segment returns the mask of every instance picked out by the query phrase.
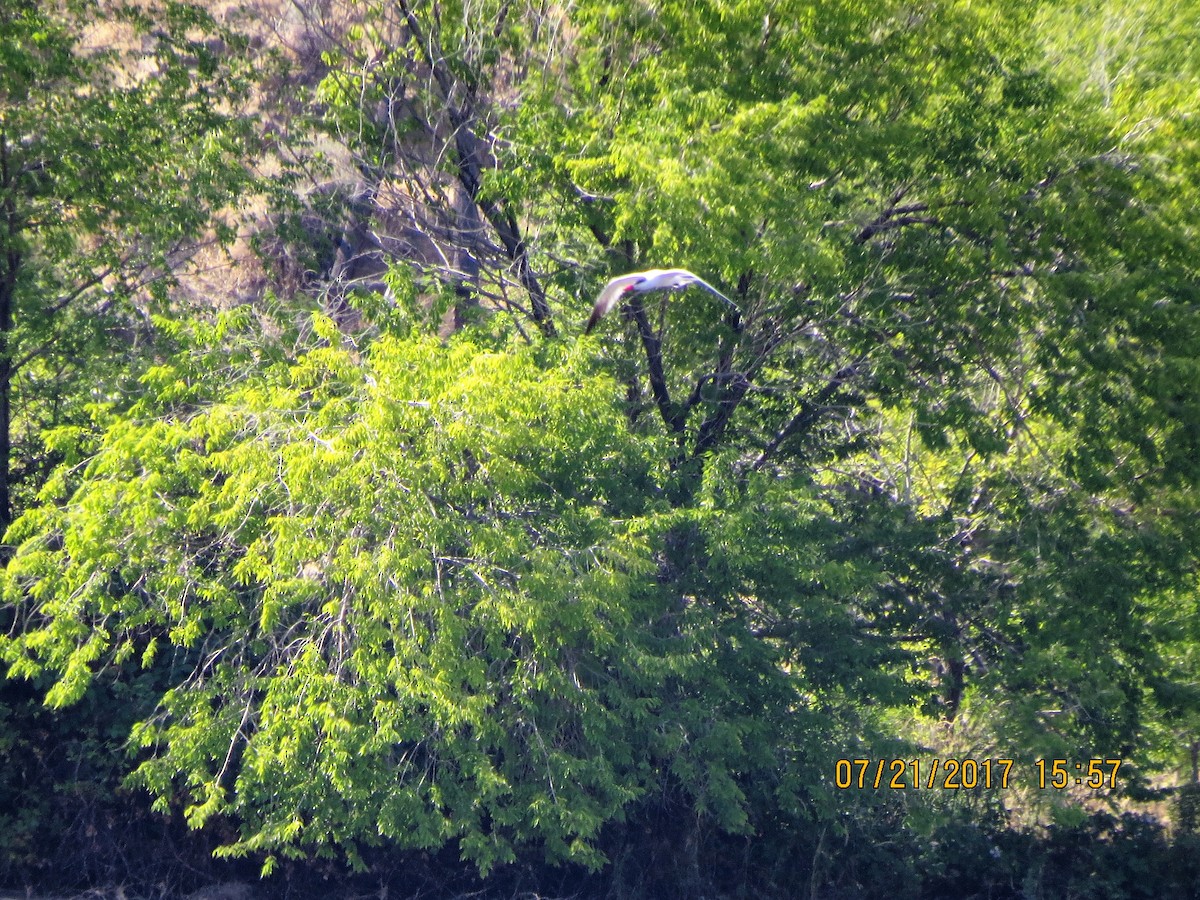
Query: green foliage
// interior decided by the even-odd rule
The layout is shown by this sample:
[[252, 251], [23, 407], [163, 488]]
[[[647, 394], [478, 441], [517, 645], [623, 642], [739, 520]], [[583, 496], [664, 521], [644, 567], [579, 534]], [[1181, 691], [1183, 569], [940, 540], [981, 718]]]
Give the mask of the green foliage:
[[[1064, 747], [1128, 752], [1136, 741], [1155, 656], [1139, 625], [1142, 598], [1187, 581], [1198, 549], [1187, 524], [1197, 485], [1196, 248], [1193, 217], [1173, 218], [1176, 171], [1143, 156], [1149, 144], [1113, 147], [1114, 121], [1104, 109], [1083, 103], [1042, 67], [1027, 34], [1036, 20], [1011, 5], [945, 3], [916, 12], [904, 4], [823, 6], [819, 16], [802, 5], [723, 4], [700, 11], [673, 4], [652, 15], [638, 4], [581, 7], [578, 66], [552, 78], [513, 114], [514, 130], [555, 151], [508, 171], [520, 194], [583, 192], [577, 223], [630, 268], [669, 261], [709, 274], [735, 293], [744, 315], [732, 335], [702, 298], [663, 301], [664, 384], [676, 402], [712, 377], [687, 437], [698, 450], [714, 403], [737, 405], [726, 443], [752, 468], [815, 472], [864, 552], [881, 560], [911, 630], [927, 640], [936, 664], [970, 670], [1006, 725], [996, 730], [1026, 753]], [[625, 373], [644, 345], [612, 332], [604, 341], [616, 371]], [[964, 681], [931, 682], [953, 717]], [[1184, 102], [1167, 119], [1189, 128]]]
[[[187, 796], [186, 816], [197, 827], [219, 815], [236, 815], [243, 836], [227, 852], [345, 851], [381, 841], [428, 850], [452, 841], [484, 872], [534, 842], [551, 859], [600, 865], [600, 830], [671, 784], [720, 829], [746, 832], [764, 802], [791, 810], [820, 785], [825, 753], [805, 749], [836, 718], [857, 719], [851, 701], [890, 690], [876, 669], [887, 656], [845, 611], [845, 603], [871, 595], [875, 574], [870, 565], [828, 562], [819, 547], [832, 541], [827, 508], [804, 488], [768, 479], [707, 483], [696, 509], [675, 511], [666, 500], [668, 444], [628, 431], [611, 381], [595, 373], [583, 348], [483, 351], [462, 337], [448, 346], [414, 335], [377, 341], [362, 364], [332, 345], [247, 378], [201, 407], [176, 412], [192, 378], [190, 356], [146, 373], [147, 396], [128, 417], [113, 422], [81, 476], [60, 472], [12, 534], [21, 544], [5, 575], [5, 596], [22, 610], [18, 633], [2, 643], [12, 676], [54, 678], [46, 702], [59, 707], [79, 700], [100, 671], [168, 666], [176, 674], [156, 713], [133, 731], [144, 756], [135, 777], [167, 806]], [[317, 322], [316, 333], [336, 339], [329, 322]]]
[[[3, 524], [10, 522], [10, 480], [18, 509], [32, 496], [53, 459], [39, 443], [42, 428], [86, 421], [85, 404], [119, 402], [136, 349], [147, 338], [144, 319], [149, 307], [165, 308], [167, 286], [201, 240], [229, 242], [233, 227], [214, 216], [250, 185], [245, 161], [252, 144], [248, 122], [233, 114], [244, 99], [247, 85], [243, 42], [196, 7], [168, 1], [149, 10], [135, 4], [5, 2], [0, 8], [0, 271], [0, 392], [3, 396]], [[10, 436], [16, 455], [9, 470]], [[94, 43], [84, 39], [89, 28], [97, 35]]]
[[[214, 217], [251, 182], [244, 162], [253, 142], [248, 121], [237, 115], [247, 87], [243, 42], [199, 8], [179, 3], [17, 2], [0, 2], [0, 531], [30, 505], [56, 465], [71, 470], [94, 448], [94, 423], [126, 410], [150, 351], [149, 312], [168, 310], [168, 286], [202, 241], [218, 245], [233, 239], [232, 226]], [[0, 845], [0, 877], [7, 881], [17, 871], [70, 872], [81, 881], [117, 878], [127, 841], [136, 845], [146, 813], [117, 789], [124, 774], [119, 753], [131, 723], [154, 706], [158, 685], [150, 678], [112, 688], [106, 682], [64, 716], [41, 710], [36, 691], [10, 681], [1, 686], [0, 715], [13, 732], [0, 745]], [[0, 608], [0, 630], [13, 628], [14, 612]], [[6, 563], [12, 548], [4, 544], [0, 556]]]

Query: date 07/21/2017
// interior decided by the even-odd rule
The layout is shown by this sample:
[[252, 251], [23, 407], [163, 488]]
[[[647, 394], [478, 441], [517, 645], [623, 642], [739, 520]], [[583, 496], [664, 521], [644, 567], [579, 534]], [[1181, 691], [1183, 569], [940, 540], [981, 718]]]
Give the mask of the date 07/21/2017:
[[[835, 786], [839, 789], [1002, 789], [1017, 785], [1014, 760], [1006, 758], [985, 759], [955, 758], [861, 759], [837, 759], [835, 766]], [[1093, 759], [1077, 762], [1061, 759], [1040, 759], [1033, 762], [1029, 771], [1030, 779], [1019, 783], [1060, 790], [1073, 786], [1092, 789], [1115, 788], [1117, 773], [1122, 761], [1118, 759]]]

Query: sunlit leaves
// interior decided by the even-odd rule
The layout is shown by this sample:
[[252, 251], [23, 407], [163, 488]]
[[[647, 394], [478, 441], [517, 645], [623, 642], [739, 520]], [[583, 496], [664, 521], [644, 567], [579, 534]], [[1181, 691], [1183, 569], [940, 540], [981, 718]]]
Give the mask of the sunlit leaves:
[[[601, 865], [600, 831], [661, 790], [682, 791], [703, 816], [725, 831], [748, 832], [774, 803], [772, 783], [786, 772], [817, 791], [826, 751], [808, 753], [804, 741], [859, 717], [847, 699], [905, 695], [900, 681], [873, 670], [899, 657], [868, 634], [880, 570], [836, 557], [839, 538], [828, 506], [801, 482], [738, 478], [729, 458], [712, 463], [691, 511], [670, 506], [672, 445], [628, 430], [614, 383], [595, 372], [586, 348], [486, 351], [461, 338], [447, 345], [415, 336], [378, 339], [362, 362], [332, 343], [209, 394], [203, 406], [181, 405], [174, 384], [203, 352], [204, 341], [148, 375], [138, 419], [115, 422], [70, 494], [60, 485], [16, 527], [22, 545], [6, 574], [6, 594], [21, 610], [24, 626], [2, 646], [13, 675], [53, 674], [52, 704], [69, 704], [107, 667], [153, 665], [170, 650], [180, 676], [133, 738], [147, 753], [134, 778], [164, 801], [184, 799], [191, 825], [235, 814], [242, 838], [222, 852], [291, 854], [337, 850], [354, 863], [358, 847], [382, 841], [427, 850], [452, 842], [484, 872], [534, 844], [550, 859]], [[826, 708], [822, 717], [803, 712], [818, 697]]]
[[[253, 181], [245, 164], [254, 144], [250, 122], [236, 115], [248, 84], [241, 38], [221, 28], [203, 9], [175, 2], [157, 4], [152, 12], [135, 4], [54, 3], [8, 4], [0, 17], [0, 191], [3, 195], [0, 280], [2, 392], [14, 415], [3, 422], [6, 453], [17, 452], [0, 473], [18, 511], [31, 498], [53, 453], [41, 445], [41, 428], [80, 425], [88, 403], [114, 403], [126, 387], [135, 344], [144, 337], [146, 309], [137, 315], [133, 302], [165, 309], [166, 286], [202, 241], [231, 242], [235, 229], [218, 217]], [[5, 492], [3, 516], [9, 523], [9, 493]]]

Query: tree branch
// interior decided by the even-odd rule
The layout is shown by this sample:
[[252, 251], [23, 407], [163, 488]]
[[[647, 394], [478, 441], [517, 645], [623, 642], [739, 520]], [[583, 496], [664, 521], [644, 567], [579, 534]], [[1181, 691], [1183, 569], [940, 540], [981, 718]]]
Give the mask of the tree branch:
[[661, 340], [654, 332], [645, 310], [641, 295], [634, 295], [628, 303], [629, 314], [637, 325], [639, 333], [647, 359], [647, 364], [652, 393], [661, 416], [670, 431], [677, 434], [682, 432], [686, 418], [686, 407], [676, 409], [670, 397], [662, 362]]
[[460, 107], [455, 98], [457, 83], [446, 62], [440, 47], [434, 47], [432, 35], [426, 36], [420, 22], [406, 0], [398, 0], [397, 4], [438, 85], [454, 132], [458, 176], [472, 201], [476, 203], [496, 233], [515, 267], [518, 281], [529, 294], [532, 302], [532, 317], [547, 337], [555, 335], [553, 319], [543, 288], [532, 268], [527, 247], [514, 214], [498, 201], [481, 197], [482, 174], [480, 140], [471, 126], [477, 118], [471, 86], [462, 85], [467, 102]]
[[751, 466], [756, 471], [762, 468], [774, 455], [785, 441], [811, 426], [826, 409], [826, 405], [846, 383], [857, 375], [866, 359], [865, 353], [852, 362], [840, 368], [811, 400], [803, 400], [800, 410], [774, 437]]

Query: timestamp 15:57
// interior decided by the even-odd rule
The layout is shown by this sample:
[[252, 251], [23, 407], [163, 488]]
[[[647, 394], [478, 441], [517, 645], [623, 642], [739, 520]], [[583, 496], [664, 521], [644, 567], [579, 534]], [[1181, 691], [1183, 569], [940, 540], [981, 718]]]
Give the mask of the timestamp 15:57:
[[1093, 789], [1116, 787], [1116, 776], [1121, 764], [1121, 759], [1091, 759], [1084, 762], [1069, 762], [1063, 759], [1040, 759], [1034, 762], [1034, 766], [1037, 771], [1039, 788], [1063, 789], [1072, 784]]

